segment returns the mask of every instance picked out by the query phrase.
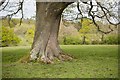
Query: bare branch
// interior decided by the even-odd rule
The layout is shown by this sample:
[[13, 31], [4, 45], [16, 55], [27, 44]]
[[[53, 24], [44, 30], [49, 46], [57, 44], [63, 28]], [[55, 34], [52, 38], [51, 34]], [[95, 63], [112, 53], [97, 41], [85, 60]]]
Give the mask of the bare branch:
[[[97, 28], [98, 31], [103, 33], [106, 34], [107, 34], [113, 31], [114, 30], [109, 27], [110, 29], [110, 31], [105, 31], [101, 30], [99, 25], [96, 23], [94, 13], [92, 14], [91, 15], [92, 11], [91, 11], [93, 7], [92, 2], [90, 2], [91, 7], [90, 8], [88, 13], [90, 17], [91, 16], [93, 22]], [[104, 14], [106, 14], [105, 11]]]
[[[24, 0], [21, 1], [23, 2], [19, 1], [18, 8], [16, 11], [9, 10], [5, 10], [5, 7], [8, 5], [9, 1], [9, 0], [8, 1], [4, 7], [3, 6], [2, 10], [7, 11], [12, 13], [7, 15], [3, 18], [7, 18], [8, 17], [9, 18], [8, 21], [10, 27], [10, 22], [12, 19], [12, 17], [21, 11], [22, 18], [21, 16], [20, 20], [20, 25], [21, 25], [23, 17], [24, 17], [23, 14], [23, 4]], [[17, 7], [16, 5], [15, 7]], [[1, 11], [1, 10], [0, 9], [0, 11]]]
[[6, 0], [1, 0], [0, 2], [0, 6], [4, 4]]
[[4, 7], [0, 10], [1, 11], [5, 9], [9, 2], [9, 0], [8, 0]]
[[[98, 2], [97, 3], [100, 7], [104, 14], [104, 16], [101, 17], [97, 16], [98, 18], [106, 17], [106, 19], [110, 24], [117, 26], [118, 24], [120, 24], [120, 22], [117, 23], [114, 23], [112, 22], [108, 19], [107, 13], [108, 13], [108, 15], [111, 17], [110, 11], [106, 8], [102, 6], [101, 6], [101, 4]], [[108, 12], [106, 13], [106, 11]], [[105, 10], [107, 10], [105, 11]]]

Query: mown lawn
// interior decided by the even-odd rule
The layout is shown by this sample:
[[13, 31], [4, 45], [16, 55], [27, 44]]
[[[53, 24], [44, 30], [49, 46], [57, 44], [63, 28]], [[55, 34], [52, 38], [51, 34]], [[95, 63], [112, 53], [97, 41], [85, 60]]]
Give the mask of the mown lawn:
[[2, 49], [2, 63], [3, 61], [2, 70], [2, 77], [5, 78], [117, 78], [118, 76], [118, 46], [116, 45], [62, 45], [61, 48], [66, 52], [76, 57], [77, 58], [71, 61], [64, 62], [60, 62], [62, 61], [52, 64], [34, 63], [19, 63], [18, 60], [25, 55], [29, 53], [30, 47], [7, 47]]

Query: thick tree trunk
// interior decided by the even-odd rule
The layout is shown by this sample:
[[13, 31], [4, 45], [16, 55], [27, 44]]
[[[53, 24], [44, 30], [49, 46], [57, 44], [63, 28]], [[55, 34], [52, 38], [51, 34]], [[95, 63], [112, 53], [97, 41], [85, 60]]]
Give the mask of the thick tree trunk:
[[[46, 63], [52, 63], [54, 58], [56, 57], [57, 58], [62, 60], [66, 57], [65, 56], [62, 52], [58, 44], [58, 39], [57, 41], [58, 37], [59, 28], [61, 17], [62, 11], [70, 4], [72, 3], [67, 3], [63, 2], [59, 3], [55, 2], [52, 3], [48, 2], [49, 3], [45, 2], [37, 2], [36, 5], [36, 28], [35, 33], [34, 40], [30, 54], [30, 60], [37, 60], [42, 61]], [[67, 57], [68, 59], [68, 56]], [[70, 57], [69, 58], [70, 60]]]

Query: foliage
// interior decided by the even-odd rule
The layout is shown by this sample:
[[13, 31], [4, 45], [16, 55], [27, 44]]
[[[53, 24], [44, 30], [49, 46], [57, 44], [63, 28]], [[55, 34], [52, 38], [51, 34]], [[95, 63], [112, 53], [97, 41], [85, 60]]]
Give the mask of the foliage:
[[21, 41], [19, 45], [21, 46], [25, 46], [30, 45], [32, 44], [34, 35], [35, 25], [33, 24], [22, 23], [21, 26], [17, 25], [16, 26], [14, 29], [16, 35], [18, 35], [21, 39]]
[[[102, 42], [101, 38], [101, 34], [87, 34], [85, 35], [86, 39], [85, 37], [85, 43], [84, 44], [89, 44], [87, 45], [94, 44], [92, 45], [99, 44], [118, 44], [118, 41], [120, 44], [120, 39], [119, 41], [118, 36], [117, 34], [112, 34], [106, 35], [106, 38], [105, 36]], [[84, 34], [80, 33], [82, 34], [79, 34], [79, 36], [67, 36], [69, 35], [62, 37], [64, 38], [59, 38], [59, 43], [63, 45], [78, 45], [83, 44], [83, 41]]]
[[79, 30], [79, 32], [84, 34], [84, 35], [88, 33], [92, 33], [91, 32], [93, 33], [92, 29], [93, 30], [97, 29], [96, 28], [95, 26], [90, 19], [84, 18], [83, 18], [82, 22], [80, 20], [80, 23], [82, 23], [82, 28]]
[[[105, 35], [106, 37], [104, 37], [104, 41], [101, 41], [101, 33], [98, 33], [96, 28], [94, 24], [90, 22], [92, 21], [91, 20], [86, 18], [84, 18], [82, 23], [82, 27], [80, 27], [81, 26], [77, 23], [65, 21], [62, 22], [64, 23], [61, 23], [59, 34], [59, 38], [58, 39], [60, 44], [67, 45], [76, 45], [83, 44], [83, 39], [84, 35], [86, 37], [85, 40], [85, 44], [95, 44], [93, 45], [98, 44], [116, 44], [118, 40], [119, 40], [120, 40], [120, 39], [118, 39], [114, 36], [113, 37], [113, 40], [112, 37], [108, 37], [108, 36], [112, 35], [110, 36], [114, 35], [117, 35], [117, 29], [112, 33], [108, 35]], [[34, 20], [30, 19], [23, 20], [23, 22], [20, 26], [18, 23], [19, 21], [17, 19], [13, 19], [14, 23], [15, 21], [16, 23], [15, 27], [14, 25], [12, 29], [14, 29], [13, 33], [21, 39], [20, 43], [16, 45], [23, 46], [27, 46], [32, 44], [33, 40], [35, 27], [34, 22]], [[7, 29], [9, 24], [8, 25], [7, 20], [3, 20], [2, 23], [3, 21], [3, 26], [4, 24]], [[104, 25], [102, 23], [98, 22], [100, 25], [101, 23], [101, 25], [104, 30], [108, 30], [108, 28], [104, 27]], [[10, 45], [8, 46], [12, 46], [14, 45]], [[3, 45], [1, 44], [0, 44], [1, 46]], [[78, 29], [80, 28], [80, 30]], [[120, 43], [120, 41], [118, 42]], [[76, 28], [77, 27], [79, 28]]]
[[27, 43], [28, 41], [30, 45], [31, 44], [32, 44], [34, 36], [34, 27], [33, 27], [29, 29], [28, 29], [25, 35]]
[[66, 45], [76, 45], [80, 44], [81, 41], [79, 37], [77, 36], [68, 36], [64, 37], [64, 39], [63, 43]]
[[1, 42], [2, 44], [0, 46], [4, 47], [9, 46], [16, 46], [19, 42], [20, 44], [20, 38], [17, 37], [17, 35], [15, 35], [13, 30], [8, 27], [1, 27], [1, 31], [0, 31], [2, 35], [1, 36]]
[[87, 18], [82, 18], [84, 19], [79, 22], [83, 25], [82, 26], [80, 30], [79, 31], [80, 36], [82, 34], [81, 38], [82, 36], [82, 44], [87, 44], [94, 43], [92, 40], [92, 43], [90, 39], [88, 39], [89, 34], [95, 34], [96, 32], [96, 28], [94, 24], [91, 22], [93, 21]]
[[80, 33], [82, 34], [79, 34], [79, 36], [67, 36], [69, 35], [62, 37], [64, 38], [60, 38], [59, 41], [59, 43], [63, 45], [78, 45], [83, 44], [83, 37], [85, 36], [85, 43], [84, 44], [90, 45], [91, 44], [95, 45], [96, 44], [116, 44], [120, 43], [120, 40], [117, 38], [119, 38], [117, 34], [113, 34], [105, 35], [104, 39], [103, 40], [102, 42], [101, 38], [101, 34], [89, 34], [83, 35], [85, 34]]
[[2, 19], [2, 26], [8, 27], [6, 26], [8, 26], [12, 28], [16, 26], [18, 24], [19, 24], [20, 21], [18, 21], [20, 20], [15, 18], [11, 19], [10, 23], [8, 18], [4, 18], [6, 19]]
[[31, 25], [35, 24], [35, 20], [33, 19], [27, 19], [29, 18], [23, 20], [24, 25], [25, 23], [28, 24], [33, 24]]
[[118, 44], [118, 35], [109, 35], [105, 38], [104, 43], [109, 44]]

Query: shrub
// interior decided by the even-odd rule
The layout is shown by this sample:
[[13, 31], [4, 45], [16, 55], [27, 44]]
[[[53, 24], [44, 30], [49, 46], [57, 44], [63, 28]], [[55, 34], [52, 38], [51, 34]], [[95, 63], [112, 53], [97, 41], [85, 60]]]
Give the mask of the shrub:
[[9, 22], [9, 18], [4, 18], [6, 19], [2, 19], [2, 25], [6, 27], [7, 26], [11, 27], [12, 28], [16, 26], [16, 25], [20, 23], [19, 19], [14, 18], [10, 20], [12, 21]]
[[32, 44], [34, 35], [35, 25], [34, 24], [30, 24], [22, 23], [21, 26], [17, 25], [14, 29], [15, 34], [19, 36], [21, 40], [21, 43], [20, 41], [19, 46], [30, 46]]
[[104, 43], [109, 44], [118, 44], [118, 35], [109, 35], [104, 39]]
[[2, 34], [1, 37], [1, 41], [2, 45], [1, 43], [0, 46], [4, 47], [9, 46], [16, 46], [20, 41], [20, 39], [15, 35], [13, 30], [11, 28], [7, 27], [0, 27], [3, 29], [0, 29], [0, 33]]
[[66, 45], [75, 45], [82, 44], [79, 42], [81, 42], [80, 38], [76, 36], [67, 36], [65, 37], [64, 38], [63, 44], [64, 43]]
[[28, 29], [25, 35], [26, 39], [26, 41], [30, 44], [32, 44], [34, 36], [34, 29], [30, 28], [32, 29]]

